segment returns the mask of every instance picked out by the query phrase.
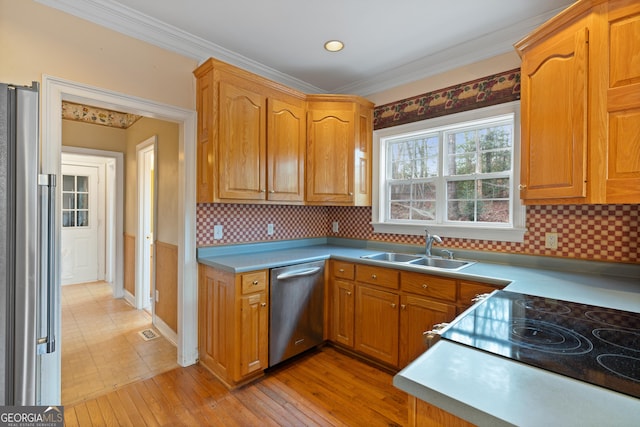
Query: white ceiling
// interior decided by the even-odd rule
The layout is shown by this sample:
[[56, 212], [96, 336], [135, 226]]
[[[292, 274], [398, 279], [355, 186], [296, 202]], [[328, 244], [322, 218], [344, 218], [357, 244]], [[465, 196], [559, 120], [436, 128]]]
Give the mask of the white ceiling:
[[[211, 56], [309, 93], [351, 93], [365, 96], [513, 50], [513, 44], [533, 29], [571, 4], [573, 0], [328, 0], [314, 2], [299, 0], [36, 0], [44, 4], [201, 61]], [[324, 41], [337, 38], [344, 42], [346, 49], [337, 53], [326, 52], [323, 48]]]

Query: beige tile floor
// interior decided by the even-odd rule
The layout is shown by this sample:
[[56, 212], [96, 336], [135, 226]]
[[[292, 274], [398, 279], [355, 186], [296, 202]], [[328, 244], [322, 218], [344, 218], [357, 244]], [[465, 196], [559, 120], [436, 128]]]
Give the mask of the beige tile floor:
[[69, 405], [107, 393], [127, 384], [150, 377], [177, 367], [177, 349], [170, 342], [161, 336], [146, 342], [139, 334], [141, 330], [152, 328], [150, 314], [143, 310], [136, 310], [122, 299], [113, 299], [109, 284], [101, 282], [62, 286], [62, 405]]

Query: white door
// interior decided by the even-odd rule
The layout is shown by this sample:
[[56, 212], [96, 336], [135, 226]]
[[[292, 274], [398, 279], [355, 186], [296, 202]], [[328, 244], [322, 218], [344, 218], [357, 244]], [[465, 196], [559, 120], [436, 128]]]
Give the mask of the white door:
[[90, 166], [66, 165], [62, 164], [62, 228], [61, 277], [63, 285], [95, 281], [98, 280], [98, 240], [98, 168]]

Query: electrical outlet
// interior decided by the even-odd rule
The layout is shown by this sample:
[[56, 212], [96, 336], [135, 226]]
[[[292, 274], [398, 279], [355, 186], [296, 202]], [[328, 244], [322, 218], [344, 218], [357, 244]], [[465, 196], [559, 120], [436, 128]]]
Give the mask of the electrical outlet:
[[223, 238], [223, 226], [221, 225], [214, 225], [214, 240], [219, 240]]
[[332, 224], [332, 230], [334, 233], [338, 233], [339, 229], [339, 223], [338, 221], [334, 221]]
[[558, 233], [545, 233], [545, 248], [550, 249], [557, 249], [558, 247]]
[[267, 227], [267, 234], [271, 236], [272, 235], [274, 234], [274, 225], [272, 224], [268, 224]]

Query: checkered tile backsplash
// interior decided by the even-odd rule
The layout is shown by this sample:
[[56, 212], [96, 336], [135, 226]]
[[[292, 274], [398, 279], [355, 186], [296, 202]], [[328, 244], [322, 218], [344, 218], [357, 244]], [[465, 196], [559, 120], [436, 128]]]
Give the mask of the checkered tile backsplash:
[[[630, 263], [640, 263], [640, 205], [574, 205], [558, 206], [539, 206], [527, 207], [527, 232], [523, 243], [516, 243], [481, 240], [448, 238], [445, 246], [454, 248], [489, 251]], [[371, 207], [333, 207], [265, 205], [207, 204], [200, 204], [197, 208], [197, 246], [308, 238], [329, 236], [420, 245], [425, 242], [422, 236], [374, 234], [371, 225]], [[558, 250], [544, 249], [544, 236], [546, 232], [558, 232]], [[223, 240], [213, 240], [213, 225], [223, 224]], [[330, 226], [333, 221], [339, 221], [339, 233], [333, 233]], [[268, 223], [274, 224], [274, 233], [271, 237], [266, 234]]]

